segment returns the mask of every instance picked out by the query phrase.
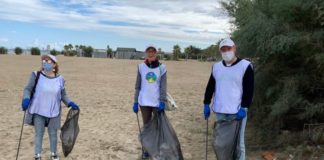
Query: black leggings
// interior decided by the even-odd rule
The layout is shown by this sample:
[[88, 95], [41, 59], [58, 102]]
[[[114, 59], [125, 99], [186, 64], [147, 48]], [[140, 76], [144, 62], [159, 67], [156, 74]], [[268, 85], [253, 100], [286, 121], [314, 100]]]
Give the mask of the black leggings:
[[142, 115], [142, 117], [144, 125], [148, 123], [152, 118], [153, 113], [156, 112], [157, 112], [157, 108], [156, 107], [146, 106], [140, 106]]

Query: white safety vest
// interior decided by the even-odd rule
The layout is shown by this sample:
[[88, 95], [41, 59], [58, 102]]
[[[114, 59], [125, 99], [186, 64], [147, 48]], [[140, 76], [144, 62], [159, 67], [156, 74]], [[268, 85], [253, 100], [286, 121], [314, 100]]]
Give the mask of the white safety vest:
[[141, 88], [139, 94], [138, 101], [140, 106], [142, 106], [159, 107], [160, 97], [160, 84], [161, 76], [166, 73], [166, 66], [163, 64], [156, 68], [150, 68], [144, 63], [143, 63], [138, 66], [141, 77]]
[[64, 79], [61, 75], [57, 77], [53, 78], [48, 78], [41, 74], [40, 75], [35, 91], [34, 96], [32, 100], [31, 105], [28, 111], [31, 114], [36, 114], [47, 117], [51, 118], [56, 117], [60, 114], [61, 100], [61, 92], [64, 88]]
[[212, 73], [214, 78], [216, 82], [215, 88], [215, 92], [213, 100], [213, 111], [217, 113], [232, 114], [236, 114], [240, 108], [243, 92], [243, 79], [245, 72], [247, 68], [251, 63], [249, 61], [242, 59], [241, 61], [236, 64], [232, 66], [227, 67], [223, 65], [222, 61], [214, 64], [213, 66]]

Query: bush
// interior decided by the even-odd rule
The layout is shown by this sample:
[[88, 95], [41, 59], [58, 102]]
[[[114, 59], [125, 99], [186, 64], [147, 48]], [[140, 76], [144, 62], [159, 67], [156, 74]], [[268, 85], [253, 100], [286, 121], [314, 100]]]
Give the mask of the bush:
[[164, 54], [164, 59], [168, 61], [173, 59], [172, 55], [170, 54]]
[[15, 54], [17, 55], [21, 55], [23, 51], [22, 48], [18, 47], [16, 47], [15, 50]]
[[31, 55], [40, 55], [40, 49], [37, 47], [32, 47], [31, 50]]
[[50, 54], [55, 56], [59, 54], [59, 52], [54, 49], [53, 48], [50, 52]]
[[7, 48], [3, 47], [0, 47], [0, 54], [8, 54], [8, 52]]
[[93, 48], [90, 46], [86, 47], [85, 47], [82, 49], [84, 57], [92, 57]]
[[77, 55], [77, 51], [73, 50], [69, 50], [67, 51], [63, 51], [64, 56], [76, 56]]

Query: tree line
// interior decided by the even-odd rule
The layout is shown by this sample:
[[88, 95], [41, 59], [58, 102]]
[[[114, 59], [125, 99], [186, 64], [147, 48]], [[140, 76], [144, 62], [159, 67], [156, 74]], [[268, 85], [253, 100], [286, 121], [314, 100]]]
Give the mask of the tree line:
[[[41, 53], [40, 49], [37, 47], [32, 47], [30, 50], [31, 55], [40, 55]], [[14, 49], [14, 53], [17, 55], [21, 55], [23, 53], [23, 49], [20, 47], [15, 47]], [[0, 54], [8, 54], [8, 49], [5, 47], [1, 46], [0, 49]]]
[[[270, 148], [290, 144], [300, 144], [305, 140], [309, 140], [315, 144], [324, 141], [324, 127], [317, 132], [303, 137], [302, 131], [310, 124], [320, 124], [324, 122], [324, 32], [324, 1], [312, 0], [305, 1], [301, 0], [230, 0], [228, 1], [223, 1], [222, 5], [228, 12], [229, 16], [233, 19], [232, 23], [237, 27], [232, 35], [238, 46], [238, 54], [252, 57], [257, 64], [255, 76], [255, 95], [253, 104], [250, 108], [249, 112], [251, 116], [253, 125], [256, 129], [256, 134], [261, 144], [269, 144]], [[314, 134], [318, 134], [323, 139], [313, 139]]]
[[189, 59], [205, 61], [211, 61], [220, 60], [221, 58], [218, 47], [218, 43], [210, 45], [206, 48], [202, 49], [198, 47], [191, 45], [188, 46], [183, 49], [183, 52], [179, 45], [174, 45], [173, 47], [172, 58], [167, 58], [170, 59], [177, 60], [184, 59], [188, 60]]
[[[192, 45], [190, 45], [186, 47], [182, 50], [182, 49], [178, 44], [173, 46], [173, 50], [171, 54], [167, 54], [163, 52], [161, 48], [158, 48], [158, 54], [160, 59], [169, 60], [175, 60], [177, 61], [181, 59], [184, 59], [189, 60], [187, 59], [206, 61], [206, 60], [210, 61], [219, 60], [220, 56], [218, 48], [218, 42], [217, 44], [213, 44], [203, 49], [200, 48]], [[53, 49], [49, 51], [50, 54], [55, 55], [73, 56], [92, 57], [93, 51], [94, 53], [94, 49], [92, 46], [65, 44], [62, 51], [60, 51]], [[31, 55], [40, 55], [41, 53], [40, 49], [37, 47], [32, 47], [30, 50]], [[108, 59], [113, 57], [113, 53], [114, 51], [107, 45], [106, 51]], [[19, 55], [23, 53], [23, 49], [20, 47], [15, 47], [14, 51], [16, 55]], [[0, 54], [6, 54], [8, 53], [8, 49], [4, 47], [0, 47]]]
[[[53, 55], [61, 55], [59, 54], [66, 56], [75, 56], [79, 53], [78, 52], [84, 57], [92, 57], [92, 54], [94, 49], [90, 46], [81, 45], [77, 45], [73, 46], [72, 44], [66, 44], [68, 45], [64, 45], [64, 50], [60, 51], [59, 51], [55, 49], [50, 50], [49, 53]], [[37, 47], [31, 47], [30, 50], [30, 54], [33, 55], [39, 55], [41, 54], [41, 50]], [[14, 53], [17, 55], [21, 55], [22, 54], [24, 50], [20, 47], [15, 47], [14, 49]], [[1, 46], [0, 49], [0, 54], [8, 54], [8, 49], [5, 47]]]

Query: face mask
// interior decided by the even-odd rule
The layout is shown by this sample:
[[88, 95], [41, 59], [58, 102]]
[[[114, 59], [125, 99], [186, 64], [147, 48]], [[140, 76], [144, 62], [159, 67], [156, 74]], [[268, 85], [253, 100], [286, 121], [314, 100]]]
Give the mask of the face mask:
[[54, 66], [53, 64], [49, 63], [43, 63], [43, 67], [44, 71], [48, 72], [53, 70]]
[[227, 62], [231, 61], [234, 57], [234, 52], [232, 51], [226, 51], [228, 52], [224, 52], [221, 54], [224, 61]]

